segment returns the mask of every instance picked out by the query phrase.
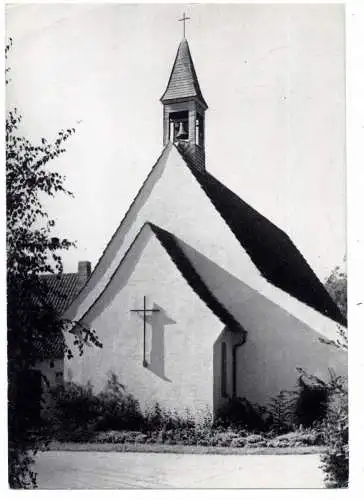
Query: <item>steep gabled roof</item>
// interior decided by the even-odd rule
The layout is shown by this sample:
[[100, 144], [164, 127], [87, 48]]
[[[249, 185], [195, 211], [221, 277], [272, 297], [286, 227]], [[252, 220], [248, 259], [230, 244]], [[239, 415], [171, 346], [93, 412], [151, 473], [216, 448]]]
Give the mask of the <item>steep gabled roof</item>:
[[201, 102], [203, 106], [208, 107], [202, 95], [196, 73], [187, 41], [184, 37], [180, 43], [169, 80], [166, 90], [161, 98], [162, 103], [173, 100], [193, 98], [198, 98]]
[[284, 232], [246, 203], [209, 173], [205, 171], [199, 171], [189, 164], [191, 171], [217, 210], [226, 222], [261, 274], [267, 281], [323, 314], [337, 322], [346, 325], [346, 320], [322, 284], [299, 251], [290, 239]]
[[[197, 181], [214, 206], [217, 211], [231, 230], [260, 273], [268, 282], [329, 318], [346, 326], [346, 320], [318, 278], [288, 236], [265, 217], [251, 207], [209, 173], [199, 171], [189, 164], [181, 151], [169, 142], [158, 161], [151, 170], [121, 223], [106, 248], [94, 270], [88, 283], [91, 283], [111, 247], [117, 240], [133, 208], [145, 191], [149, 192], [154, 186], [153, 175], [161, 164], [160, 159], [168, 160], [168, 156], [174, 147], [183, 159], [188, 169]], [[70, 319], [75, 318], [75, 313], [71, 310]], [[87, 284], [84, 289], [87, 293]]]

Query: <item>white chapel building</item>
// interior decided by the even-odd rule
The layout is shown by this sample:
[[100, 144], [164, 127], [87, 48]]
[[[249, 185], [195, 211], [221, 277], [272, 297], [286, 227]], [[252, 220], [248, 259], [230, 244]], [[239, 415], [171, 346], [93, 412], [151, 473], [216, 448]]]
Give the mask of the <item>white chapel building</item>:
[[179, 46], [167, 86], [161, 98], [164, 128], [163, 149], [85, 285], [65, 312], [64, 317], [94, 329], [104, 348], [89, 346], [81, 357], [65, 360], [65, 377], [79, 383], [91, 382], [97, 391], [103, 387], [110, 372], [114, 372], [144, 409], [158, 402], [162, 408], [183, 412], [188, 408], [194, 416], [208, 409], [214, 414], [233, 397], [244, 397], [253, 403], [266, 404], [282, 390], [296, 386], [298, 366], [323, 379], [328, 378], [330, 369], [339, 375], [346, 375], [347, 353], [321, 340], [336, 340], [339, 325], [345, 325], [345, 319], [305, 259], [288, 236], [209, 173], [205, 160], [205, 115], [208, 108], [201, 91], [187, 41], [184, 37]]

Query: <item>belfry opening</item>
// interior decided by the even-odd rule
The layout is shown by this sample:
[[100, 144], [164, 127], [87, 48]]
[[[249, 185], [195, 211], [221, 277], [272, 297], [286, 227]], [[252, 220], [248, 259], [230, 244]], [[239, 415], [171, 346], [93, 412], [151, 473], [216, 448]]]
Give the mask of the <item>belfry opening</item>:
[[179, 45], [167, 87], [161, 99], [163, 106], [163, 115], [164, 131], [163, 144], [165, 145], [170, 141], [175, 144], [188, 162], [194, 167], [200, 170], [205, 170], [205, 112], [208, 106], [202, 95], [187, 40], [183, 38]]

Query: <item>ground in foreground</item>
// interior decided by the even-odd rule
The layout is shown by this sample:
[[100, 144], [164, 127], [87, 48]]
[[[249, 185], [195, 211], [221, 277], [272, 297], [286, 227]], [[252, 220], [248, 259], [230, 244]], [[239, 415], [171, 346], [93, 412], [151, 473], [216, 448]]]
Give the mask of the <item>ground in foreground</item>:
[[38, 474], [38, 484], [40, 489], [102, 489], [163, 488], [324, 488], [324, 475], [319, 468], [320, 458], [318, 454], [302, 455], [205, 455], [157, 453], [85, 452], [50, 451], [41, 453], [36, 457], [36, 470]]

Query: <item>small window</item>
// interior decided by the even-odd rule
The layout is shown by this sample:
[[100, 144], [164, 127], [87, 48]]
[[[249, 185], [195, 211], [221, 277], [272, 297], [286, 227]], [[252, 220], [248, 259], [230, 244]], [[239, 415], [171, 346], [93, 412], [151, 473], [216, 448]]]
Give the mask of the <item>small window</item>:
[[221, 394], [223, 397], [227, 397], [227, 349], [226, 342], [222, 342], [221, 347]]
[[50, 364], [50, 368], [54, 368], [54, 361], [52, 361], [54, 360], [50, 361], [49, 366]]
[[203, 119], [201, 115], [199, 114], [197, 114], [196, 123], [195, 122], [196, 128], [195, 130], [196, 144], [199, 146], [203, 147], [204, 137], [203, 123]]

